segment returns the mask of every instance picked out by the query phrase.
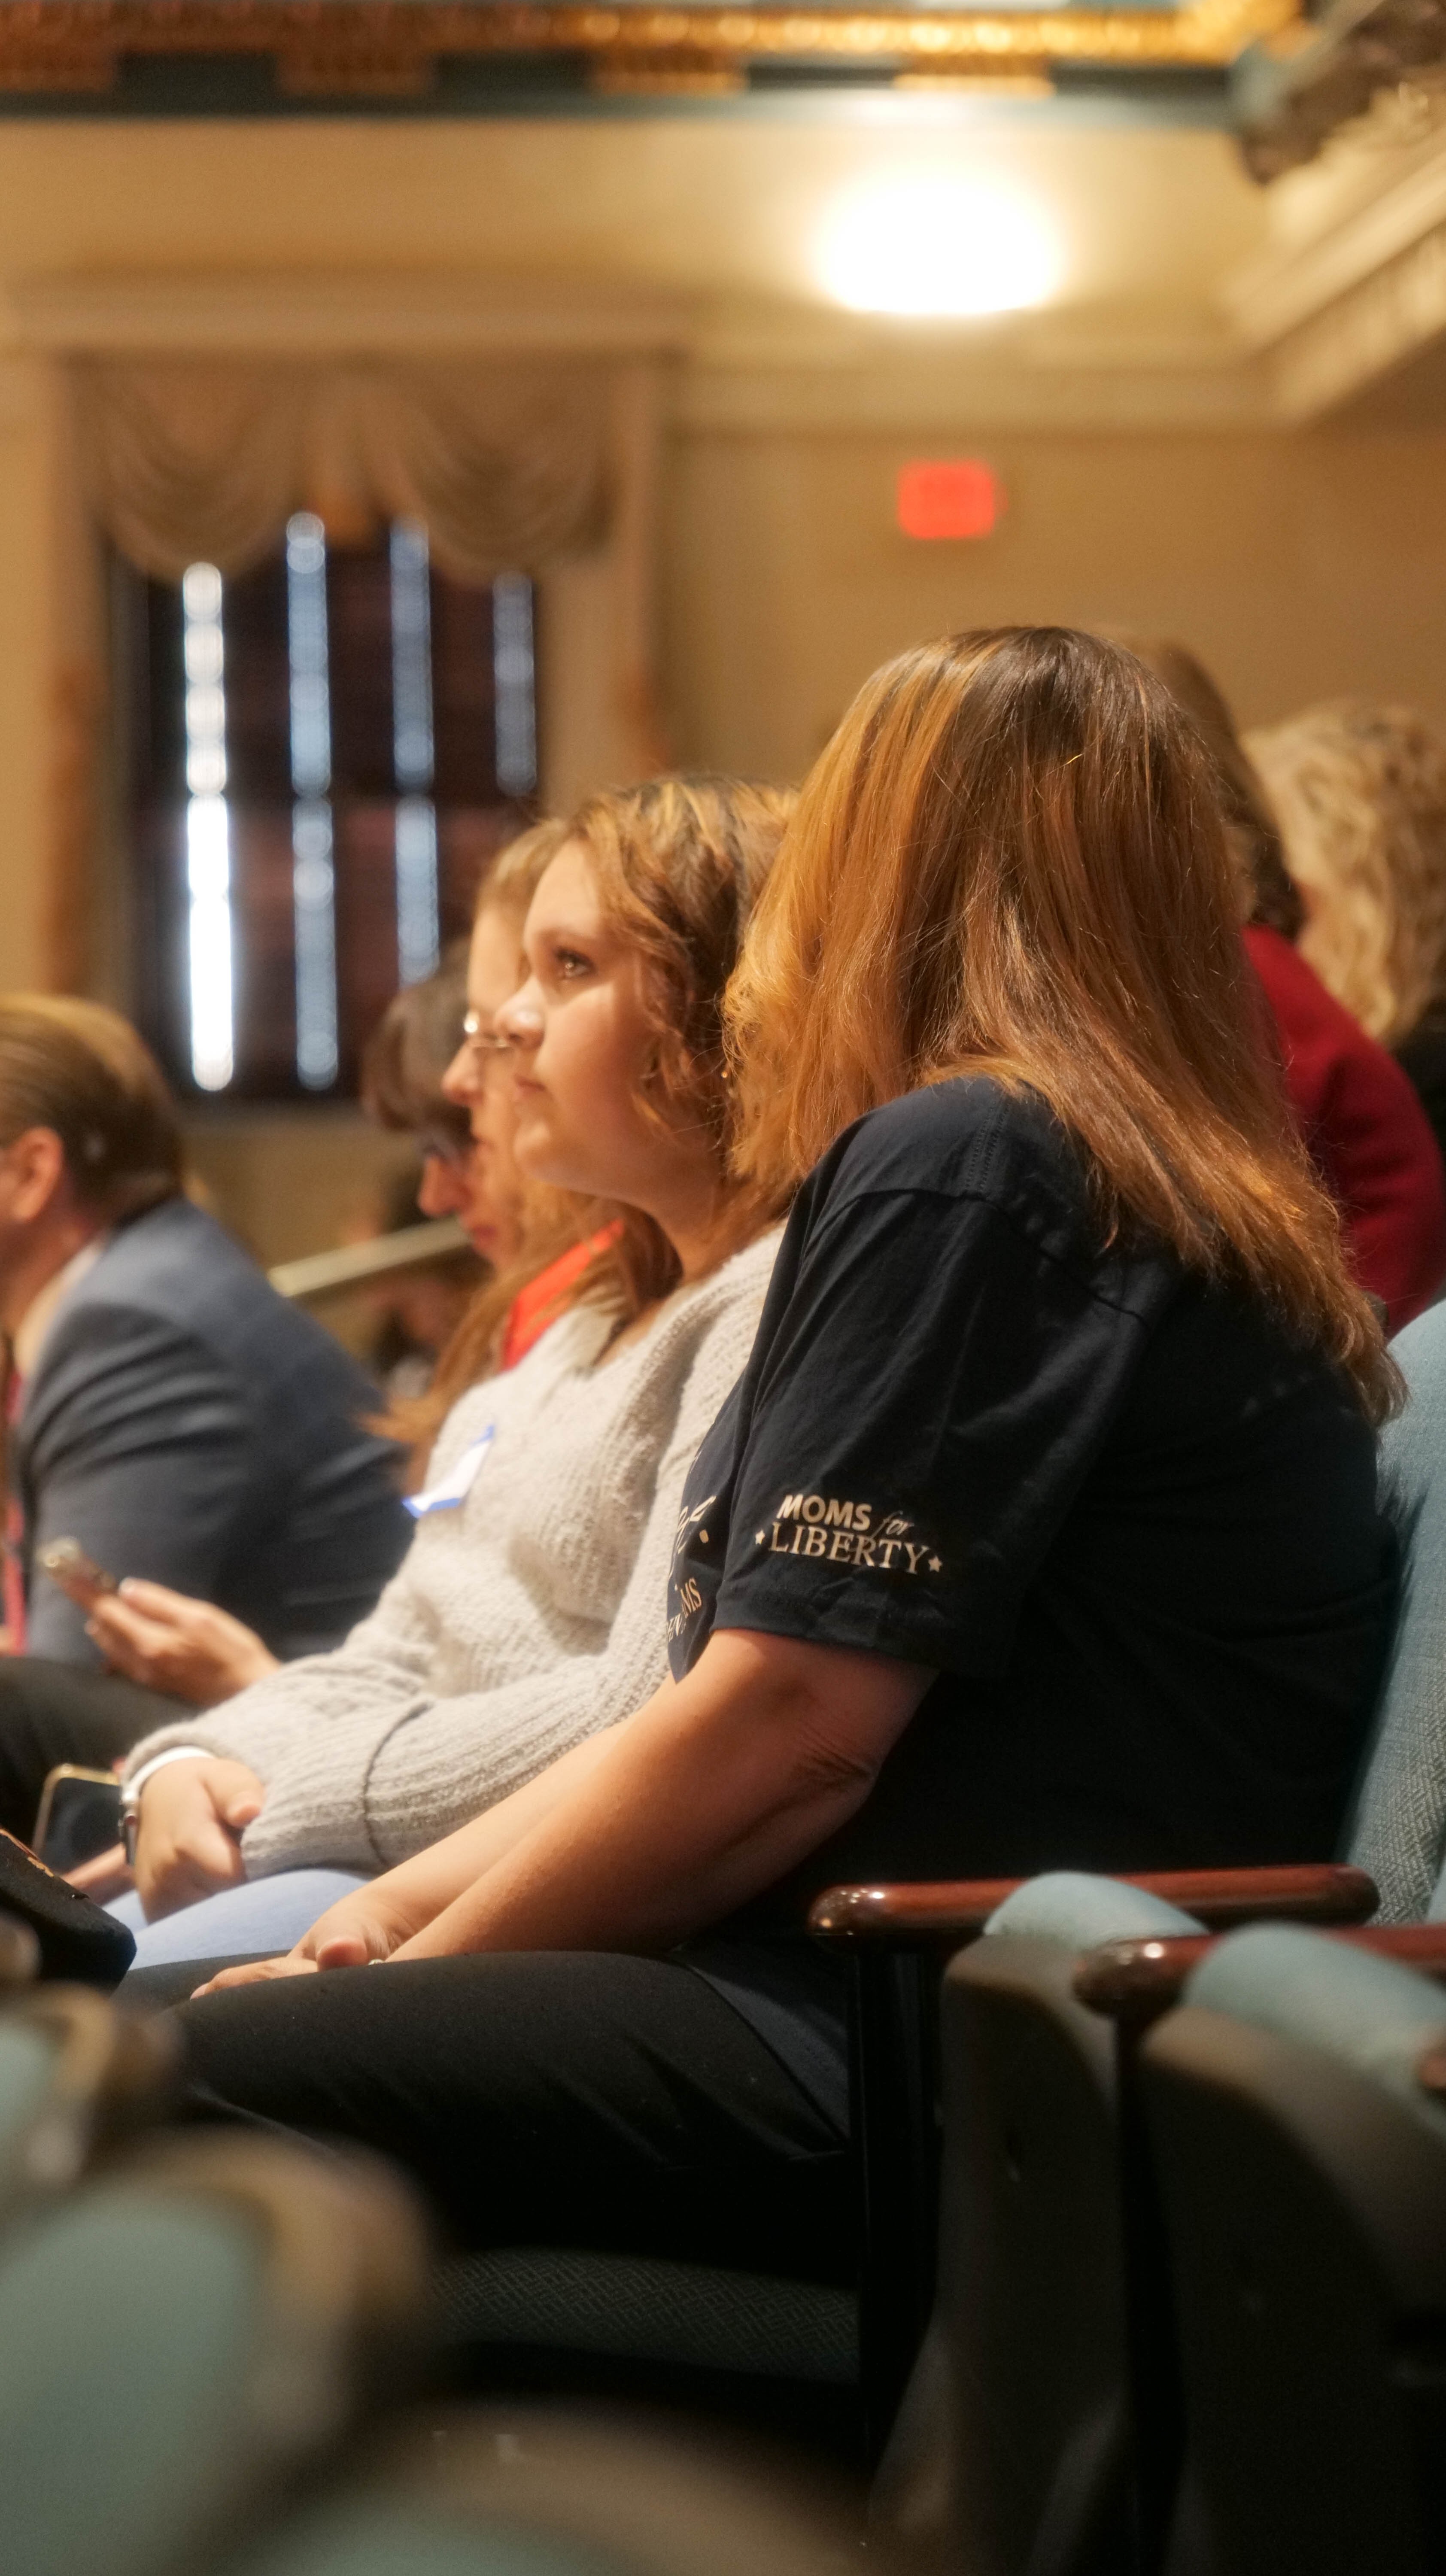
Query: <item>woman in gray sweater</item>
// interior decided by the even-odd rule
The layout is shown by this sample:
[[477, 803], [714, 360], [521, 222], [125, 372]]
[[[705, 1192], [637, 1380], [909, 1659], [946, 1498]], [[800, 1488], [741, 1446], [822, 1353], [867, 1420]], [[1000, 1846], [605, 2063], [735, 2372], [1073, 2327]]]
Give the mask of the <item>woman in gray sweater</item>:
[[782, 833], [788, 803], [773, 793], [723, 782], [666, 781], [589, 801], [542, 881], [526, 918], [526, 966], [549, 1000], [546, 1042], [533, 1046], [524, 993], [500, 1039], [490, 1019], [496, 997], [477, 989], [468, 1022], [481, 1120], [487, 1083], [512, 1083], [523, 1172], [616, 1211], [620, 1224], [560, 1316], [517, 1367], [472, 1389], [454, 1406], [437, 1441], [409, 1555], [375, 1611], [337, 1651], [289, 1665], [207, 1713], [158, 1731], [136, 1747], [129, 1768], [140, 1901], [156, 1929], [142, 1934], [137, 1964], [242, 1954], [290, 1940], [343, 1889], [434, 1842], [639, 1705], [667, 1670], [663, 1609], [687, 1467], [747, 1357], [773, 1260], [775, 1207], [727, 1173], [730, 1116], [721, 1042], [721, 1000], [744, 926]]

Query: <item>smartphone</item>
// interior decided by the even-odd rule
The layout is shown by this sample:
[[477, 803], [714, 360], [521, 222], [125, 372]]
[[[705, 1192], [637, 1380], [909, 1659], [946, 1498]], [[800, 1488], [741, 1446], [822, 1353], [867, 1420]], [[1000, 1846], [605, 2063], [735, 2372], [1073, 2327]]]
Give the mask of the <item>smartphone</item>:
[[49, 1867], [61, 1875], [121, 1841], [121, 1789], [115, 1773], [65, 1763], [54, 1768], [46, 1779], [31, 1845]]
[[116, 1592], [118, 1579], [93, 1561], [74, 1537], [64, 1536], [49, 1543], [38, 1551], [38, 1561], [42, 1569], [66, 1596], [82, 1608], [88, 1608], [97, 1597]]

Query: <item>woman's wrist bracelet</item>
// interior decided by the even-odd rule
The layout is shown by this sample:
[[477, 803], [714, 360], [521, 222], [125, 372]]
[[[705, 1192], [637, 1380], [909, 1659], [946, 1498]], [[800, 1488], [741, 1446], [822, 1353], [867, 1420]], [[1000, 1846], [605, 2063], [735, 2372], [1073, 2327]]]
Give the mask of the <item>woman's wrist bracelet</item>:
[[128, 1866], [134, 1867], [142, 1793], [145, 1785], [159, 1770], [176, 1761], [212, 1758], [207, 1748], [195, 1744], [167, 1747], [147, 1761], [122, 1787], [121, 1798], [122, 1837]]

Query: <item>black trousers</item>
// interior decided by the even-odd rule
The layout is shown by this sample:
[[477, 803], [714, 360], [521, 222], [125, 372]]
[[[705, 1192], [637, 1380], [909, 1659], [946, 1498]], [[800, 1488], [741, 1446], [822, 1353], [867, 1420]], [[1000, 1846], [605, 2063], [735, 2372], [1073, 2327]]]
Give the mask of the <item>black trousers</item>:
[[23, 1657], [0, 1657], [0, 1827], [29, 1842], [45, 1778], [52, 1767], [63, 1762], [106, 1770], [149, 1732], [191, 1714], [186, 1704], [118, 1676], [67, 1663]]
[[597, 1953], [521, 1953], [414, 1962], [257, 1984], [177, 2009], [195, 2113], [225, 2106], [321, 2137], [361, 2142], [408, 2167], [454, 2237], [469, 2246], [534, 2243], [664, 2255], [843, 2282], [853, 2277], [853, 2228], [846, 2136], [819, 2110], [747, 2022], [692, 1970], [664, 1961]]

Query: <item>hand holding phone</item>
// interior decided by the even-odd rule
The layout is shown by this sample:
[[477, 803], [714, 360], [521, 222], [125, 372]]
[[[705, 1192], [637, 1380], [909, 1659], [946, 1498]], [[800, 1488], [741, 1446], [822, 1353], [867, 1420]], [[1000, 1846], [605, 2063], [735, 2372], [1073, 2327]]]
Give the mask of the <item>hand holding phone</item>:
[[128, 1576], [116, 1592], [92, 1599], [87, 1627], [110, 1667], [145, 1687], [164, 1692], [195, 1707], [212, 1706], [277, 1670], [276, 1661], [259, 1637], [244, 1624], [212, 1604], [175, 1593], [166, 1587]]

